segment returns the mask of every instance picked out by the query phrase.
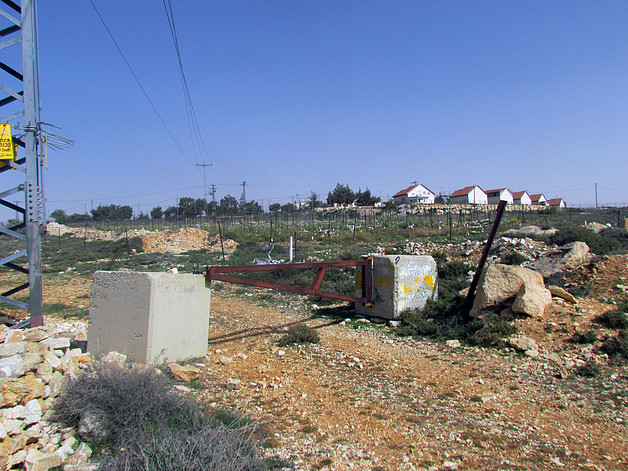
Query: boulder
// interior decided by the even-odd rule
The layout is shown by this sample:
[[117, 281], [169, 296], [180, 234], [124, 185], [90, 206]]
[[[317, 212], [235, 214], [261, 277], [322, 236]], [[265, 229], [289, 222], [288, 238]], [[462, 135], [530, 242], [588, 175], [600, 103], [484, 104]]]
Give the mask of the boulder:
[[536, 351], [538, 354], [538, 347], [535, 341], [529, 337], [521, 336], [515, 336], [517, 337], [512, 337], [507, 340], [508, 344], [517, 350], [523, 352], [528, 352], [528, 351], [532, 352]]
[[19, 355], [15, 355], [0, 359], [0, 377], [4, 377], [15, 378], [22, 376], [25, 372], [25, 366], [23, 358]]
[[47, 471], [47, 470], [59, 467], [62, 463], [61, 458], [53, 453], [43, 453], [34, 449], [29, 450], [25, 460], [25, 467], [27, 471]]
[[577, 241], [560, 247], [554, 252], [546, 256], [540, 257], [536, 260], [528, 264], [529, 268], [539, 272], [546, 277], [567, 269], [572, 269], [587, 263], [591, 258], [588, 245], [583, 242]]
[[574, 296], [563, 288], [554, 285], [550, 285], [546, 287], [552, 295], [563, 299], [569, 302], [574, 304], [578, 304], [578, 302]]
[[543, 278], [539, 273], [524, 267], [499, 264], [493, 264], [488, 266], [482, 274], [473, 306], [470, 312], [471, 316], [477, 317], [482, 310], [488, 307], [501, 305], [506, 301], [516, 297], [524, 283], [530, 285], [537, 285], [544, 288]]
[[513, 312], [527, 315], [531, 317], [538, 317], [543, 316], [546, 307], [552, 303], [552, 296], [549, 290], [542, 285], [535, 283], [524, 283], [521, 287], [511, 308]]
[[32, 374], [18, 378], [3, 378], [1, 391], [4, 399], [4, 405], [9, 407], [35, 399], [43, 396], [45, 385], [41, 379], [33, 377]]
[[0, 344], [0, 358], [4, 358], [18, 354], [22, 354], [26, 352], [26, 346], [27, 348], [26, 342], [13, 342], [11, 343], [6, 343]]
[[202, 370], [196, 367], [189, 365], [182, 366], [175, 363], [168, 364], [168, 368], [172, 375], [178, 381], [188, 382], [193, 381], [199, 378], [202, 372]]

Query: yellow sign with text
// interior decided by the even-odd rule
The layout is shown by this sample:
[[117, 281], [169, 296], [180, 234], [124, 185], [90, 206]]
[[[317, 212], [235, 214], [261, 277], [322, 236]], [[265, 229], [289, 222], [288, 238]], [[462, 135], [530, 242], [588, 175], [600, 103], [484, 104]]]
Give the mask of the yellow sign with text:
[[15, 146], [12, 140], [11, 124], [0, 124], [0, 160], [11, 160], [15, 162], [16, 158]]

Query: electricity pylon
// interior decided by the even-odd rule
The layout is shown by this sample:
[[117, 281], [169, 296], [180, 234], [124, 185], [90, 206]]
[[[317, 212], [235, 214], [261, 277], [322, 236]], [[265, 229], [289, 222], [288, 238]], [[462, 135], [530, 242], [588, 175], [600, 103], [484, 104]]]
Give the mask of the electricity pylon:
[[[0, 118], [0, 124], [11, 124], [16, 132], [12, 139], [19, 149], [16, 153], [14, 159], [0, 160], [0, 175], [1, 183], [7, 182], [8, 189], [0, 192], [0, 204], [23, 216], [23, 220], [10, 227], [0, 227], [0, 235], [17, 239], [24, 248], [8, 255], [0, 254], [0, 265], [28, 276], [28, 281], [0, 294], [0, 302], [29, 311], [30, 319], [19, 323], [33, 327], [43, 325], [43, 312], [41, 250], [40, 228], [43, 222], [42, 206], [43, 194], [38, 153], [41, 133], [41, 122], [39, 114], [39, 97], [37, 43], [36, 0], [21, 0], [20, 4], [10, 0], [0, 0], [0, 28], [0, 49], [3, 53], [0, 62], [0, 92], [7, 95], [0, 99], [0, 114], [8, 112]], [[10, 202], [5, 198], [19, 192], [24, 192], [24, 207]], [[26, 289], [30, 290], [28, 304], [9, 297]], [[11, 185], [17, 175], [24, 179], [22, 184]], [[9, 60], [13, 60], [16, 64], [8, 65]], [[25, 257], [28, 266], [23, 265]]]

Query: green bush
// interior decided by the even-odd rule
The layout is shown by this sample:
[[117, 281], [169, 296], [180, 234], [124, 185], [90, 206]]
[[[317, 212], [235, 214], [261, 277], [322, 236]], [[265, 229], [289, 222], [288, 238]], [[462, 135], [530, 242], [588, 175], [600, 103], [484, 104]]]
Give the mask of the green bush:
[[560, 246], [577, 241], [585, 242], [589, 247], [592, 252], [598, 255], [603, 255], [617, 253], [628, 249], [628, 233], [619, 229], [610, 228], [597, 233], [591, 230], [581, 226], [567, 226], [560, 229], [557, 233], [550, 236], [548, 241]]
[[592, 362], [588, 362], [583, 365], [578, 367], [575, 371], [576, 375], [584, 377], [595, 377], [601, 375], [602, 369], [600, 365], [596, 363]]
[[280, 338], [278, 342], [278, 346], [285, 346], [295, 344], [318, 343], [320, 340], [319, 334], [312, 328], [304, 324], [298, 324], [290, 327], [285, 335]]
[[529, 260], [525, 256], [515, 251], [511, 251], [513, 252], [508, 252], [500, 257], [500, 263], [507, 265], [520, 265]]
[[615, 329], [623, 329], [628, 328], [628, 316], [626, 313], [619, 310], [612, 310], [614, 311], [609, 311], [597, 317], [596, 320], [607, 327]]
[[600, 337], [593, 331], [588, 331], [583, 334], [576, 332], [572, 337], [572, 342], [582, 344], [592, 344], [598, 341]]
[[474, 322], [473, 327], [476, 329], [470, 339], [471, 343], [488, 347], [497, 345], [502, 339], [512, 336], [518, 332], [518, 328], [513, 323], [514, 319], [513, 315], [504, 312], [500, 313], [487, 312], [483, 312], [481, 317]]
[[205, 470], [210, 471], [251, 471], [265, 469], [261, 461], [255, 457], [254, 450], [246, 436], [239, 430], [234, 430], [224, 426], [213, 428], [206, 428], [196, 431], [192, 431], [164, 428], [160, 428], [145, 439], [140, 447], [131, 447], [123, 453], [108, 455], [102, 460], [98, 469], [102, 471], [132, 471], [136, 470], [191, 471]]
[[80, 438], [92, 444], [103, 456], [100, 469], [129, 471], [138, 469], [165, 470], [245, 470], [262, 469], [261, 462], [255, 457], [253, 441], [249, 440], [255, 430], [254, 426], [233, 418], [233, 414], [228, 415], [229, 423], [225, 424], [224, 417], [206, 410], [192, 399], [173, 390], [170, 381], [166, 376], [149, 367], [132, 367], [100, 362], [94, 364], [77, 376], [66, 381], [53, 406], [53, 420], [77, 431]]
[[621, 330], [617, 336], [611, 337], [604, 342], [601, 349], [604, 353], [608, 354], [612, 361], [619, 363], [624, 363], [628, 358], [628, 330]]

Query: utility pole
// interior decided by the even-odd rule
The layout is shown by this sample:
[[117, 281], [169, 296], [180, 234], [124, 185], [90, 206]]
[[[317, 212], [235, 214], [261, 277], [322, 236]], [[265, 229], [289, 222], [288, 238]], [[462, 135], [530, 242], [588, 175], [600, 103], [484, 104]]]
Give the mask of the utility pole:
[[240, 204], [243, 212], [246, 205], [246, 181], [243, 181], [242, 184], [242, 191], [240, 199]]
[[[0, 204], [17, 211], [24, 216], [23, 222], [1, 231], [3, 235], [19, 239], [27, 248], [4, 256], [0, 255], [0, 265], [28, 275], [28, 282], [5, 292], [0, 297], [1, 302], [30, 312], [30, 319], [19, 323], [17, 327], [29, 326], [34, 327], [43, 325], [43, 307], [40, 227], [43, 221], [42, 206], [43, 194], [38, 152], [41, 128], [39, 96], [36, 18], [36, 0], [22, 0], [20, 5], [10, 0], [3, 0], [0, 13], [3, 18], [0, 25], [0, 35], [3, 41], [0, 46], [2, 52], [9, 50], [1, 59], [0, 88], [0, 108], [2, 113], [9, 112], [0, 118], [0, 123], [7, 124], [13, 123], [15, 129], [19, 129], [25, 133], [21, 138], [12, 138], [13, 143], [24, 149], [24, 156], [16, 156], [10, 160], [5, 160], [0, 168], [0, 174], [11, 169], [17, 170], [26, 176], [24, 183], [4, 191], [0, 191]], [[23, 208], [3, 199], [20, 191], [25, 193]], [[27, 288], [29, 289], [29, 304], [9, 297]], [[24, 268], [21, 257], [26, 257], [28, 266]], [[18, 230], [23, 228], [27, 229], [24, 235]], [[15, 51], [16, 44], [22, 51]], [[19, 58], [21, 63], [15, 60]], [[9, 65], [13, 61], [17, 63]]]
[[595, 183], [595, 204], [596, 210], [598, 207], [598, 185], [599, 184]]
[[216, 197], [215, 199], [216, 191], [216, 186], [217, 185], [213, 184], [211, 186], [212, 205], [212, 215], [215, 215], [216, 203]]
[[207, 164], [206, 163], [200, 164], [196, 163], [196, 166], [201, 167], [203, 167], [203, 189], [204, 207], [205, 217], [207, 218], [208, 214], [207, 213], [207, 195], [206, 176], [206, 167], [209, 167], [213, 165], [211, 163]]

